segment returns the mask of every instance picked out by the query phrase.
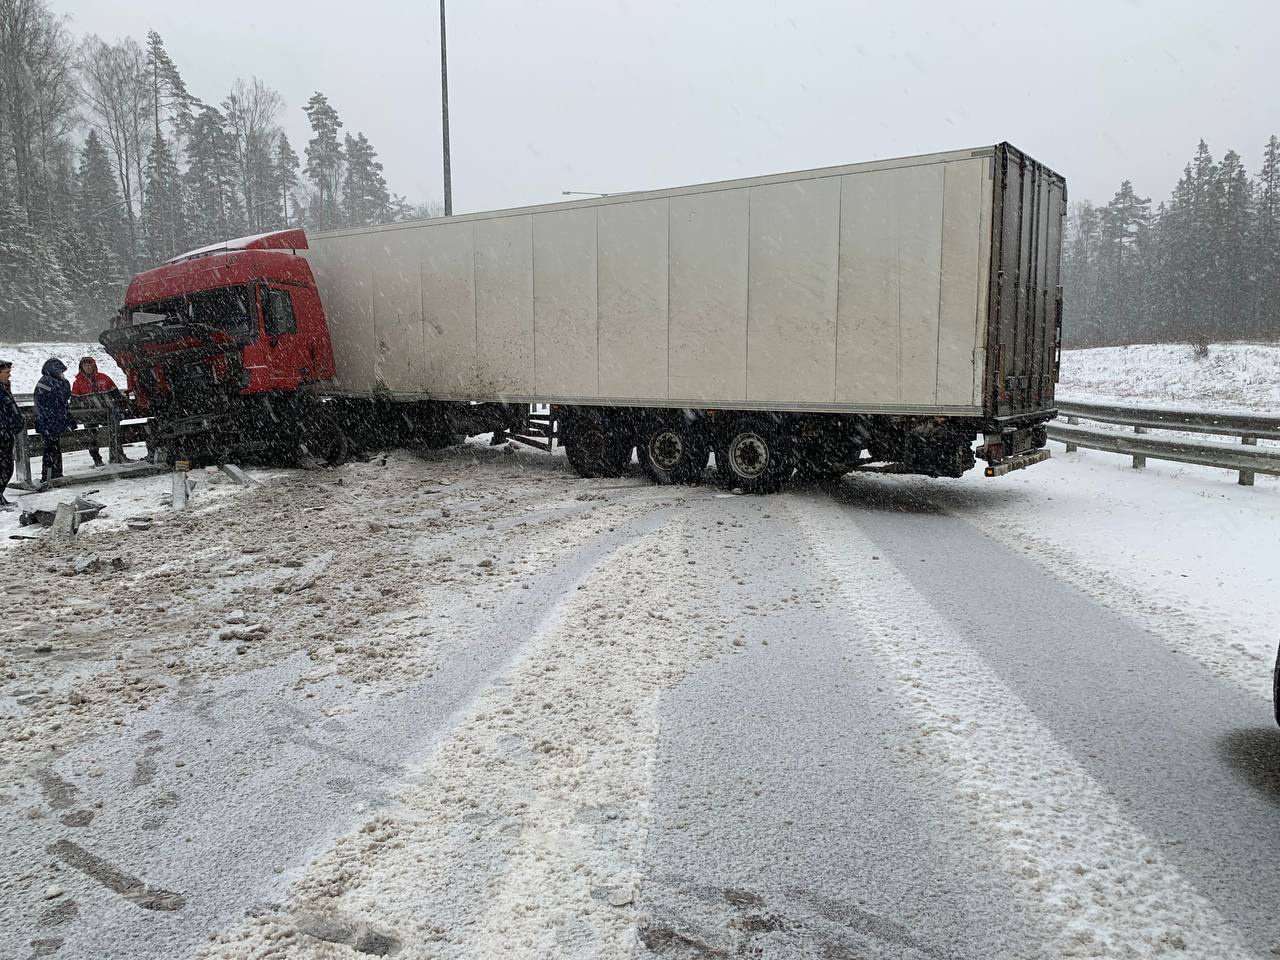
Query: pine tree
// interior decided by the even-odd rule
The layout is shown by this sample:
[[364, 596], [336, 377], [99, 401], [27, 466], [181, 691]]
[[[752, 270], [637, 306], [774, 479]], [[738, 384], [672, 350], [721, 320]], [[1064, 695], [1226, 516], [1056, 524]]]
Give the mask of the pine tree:
[[1251, 335], [1272, 340], [1280, 339], [1280, 140], [1273, 134], [1266, 144], [1258, 185], [1252, 232], [1252, 259], [1254, 266], [1254, 289], [1251, 330]]
[[215, 108], [206, 105], [194, 119], [189, 147], [189, 165], [186, 175], [187, 187], [192, 214], [190, 226], [192, 242], [199, 245], [239, 236], [245, 232], [244, 212], [235, 189], [236, 175], [234, 149], [223, 115]]
[[1143, 261], [1150, 217], [1150, 199], [1137, 197], [1131, 181], [1125, 180], [1113, 198], [1099, 213], [1099, 262], [1098, 306], [1105, 339], [1109, 342], [1133, 342], [1142, 325], [1144, 311], [1141, 297]]
[[1252, 270], [1248, 262], [1252, 206], [1252, 185], [1238, 153], [1231, 149], [1225, 155], [1219, 170], [1213, 241], [1215, 248], [1214, 260], [1216, 265], [1214, 293], [1219, 311], [1215, 339], [1237, 339], [1248, 334], [1249, 326], [1248, 314], [1253, 300], [1252, 285]]
[[147, 188], [142, 209], [142, 220], [148, 247], [149, 261], [155, 265], [167, 260], [188, 248], [188, 240], [182, 179], [175, 160], [169, 150], [164, 135], [157, 135], [153, 140], [147, 163]]
[[340, 225], [340, 214], [338, 204], [338, 191], [344, 160], [341, 144], [338, 139], [338, 132], [343, 125], [336, 112], [322, 93], [316, 92], [304, 108], [314, 135], [307, 144], [305, 174], [315, 187], [309, 220], [318, 229], [327, 229]]
[[298, 186], [298, 177], [300, 162], [287, 137], [282, 130], [277, 140], [273, 166], [273, 179], [279, 204], [279, 224], [287, 228], [301, 223], [300, 210], [296, 210], [297, 204], [294, 194]]
[[176, 161], [178, 155], [177, 144], [190, 133], [194, 109], [199, 103], [188, 91], [179, 71], [165, 49], [161, 36], [154, 29], [147, 32], [146, 55], [146, 66], [150, 85], [153, 114], [153, 136], [158, 139], [162, 134], [161, 124], [168, 121], [172, 126], [171, 136], [176, 148], [171, 151]]
[[376, 153], [362, 132], [358, 132], [354, 139], [349, 135], [345, 136], [346, 173], [343, 180], [342, 212], [346, 226], [361, 226], [387, 222], [390, 218], [390, 195], [382, 172], [383, 166], [377, 159]]
[[74, 223], [67, 228], [60, 239], [60, 251], [72, 289], [77, 313], [88, 332], [95, 335], [106, 327], [110, 311], [122, 301], [129, 253], [128, 236], [121, 199], [107, 152], [95, 132], [91, 131], [83, 147], [75, 184], [75, 202]]
[[120, 195], [107, 151], [95, 131], [91, 130], [83, 146], [76, 181], [76, 221], [81, 231], [99, 236], [102, 242], [121, 263], [127, 262], [129, 254], [127, 227], [124, 221], [123, 201]]

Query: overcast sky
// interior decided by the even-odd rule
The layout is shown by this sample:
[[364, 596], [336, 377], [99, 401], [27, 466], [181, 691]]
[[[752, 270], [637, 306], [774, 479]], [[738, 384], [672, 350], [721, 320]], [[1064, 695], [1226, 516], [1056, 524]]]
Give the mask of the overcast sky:
[[[448, 12], [451, 130], [455, 213], [549, 201], [566, 189], [609, 192], [644, 189], [1011, 141], [1066, 176], [1072, 197], [1106, 201], [1124, 176], [1157, 200], [1165, 198], [1201, 136], [1218, 156], [1234, 146], [1256, 174], [1266, 136], [1280, 131], [1280, 3], [1275, 0], [1126, 0], [1003, 4], [875, 0], [754, 2], [750, 0], [452, 0]], [[187, 2], [183, 0], [50, 0], [51, 8], [72, 15], [72, 31], [111, 38], [158, 29], [194, 95], [218, 103], [236, 76], [257, 76], [283, 93], [286, 130], [301, 156], [309, 133], [301, 107], [315, 89], [327, 94], [350, 131], [363, 130], [380, 154], [391, 189], [414, 200], [441, 198], [438, 6], [432, 1], [340, 0]]]

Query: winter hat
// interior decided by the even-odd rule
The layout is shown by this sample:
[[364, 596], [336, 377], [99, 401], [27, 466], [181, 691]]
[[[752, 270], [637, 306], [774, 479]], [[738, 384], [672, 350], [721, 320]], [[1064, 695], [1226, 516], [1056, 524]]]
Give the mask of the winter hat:
[[0, 359], [0, 369], [11, 368], [13, 365], [12, 361], [3, 359]]

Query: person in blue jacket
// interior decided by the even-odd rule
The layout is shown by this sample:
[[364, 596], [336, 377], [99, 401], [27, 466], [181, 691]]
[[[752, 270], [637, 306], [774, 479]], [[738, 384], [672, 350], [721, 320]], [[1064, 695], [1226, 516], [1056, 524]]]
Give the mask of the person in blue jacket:
[[41, 484], [63, 476], [62, 464], [61, 435], [74, 429], [76, 424], [69, 414], [69, 402], [71, 394], [71, 386], [64, 375], [68, 367], [58, 358], [49, 358], [42, 367], [42, 375], [35, 388], [34, 397], [35, 421], [36, 430], [42, 436], [44, 451], [42, 461]]

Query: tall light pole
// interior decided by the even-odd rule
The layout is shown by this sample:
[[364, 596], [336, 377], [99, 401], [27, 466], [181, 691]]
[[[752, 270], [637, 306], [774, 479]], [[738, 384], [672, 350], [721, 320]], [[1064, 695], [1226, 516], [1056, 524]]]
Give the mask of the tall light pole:
[[449, 120], [448, 109], [447, 64], [446, 33], [445, 0], [440, 0], [441, 85], [442, 103], [443, 155], [444, 213], [446, 217], [452, 215]]

